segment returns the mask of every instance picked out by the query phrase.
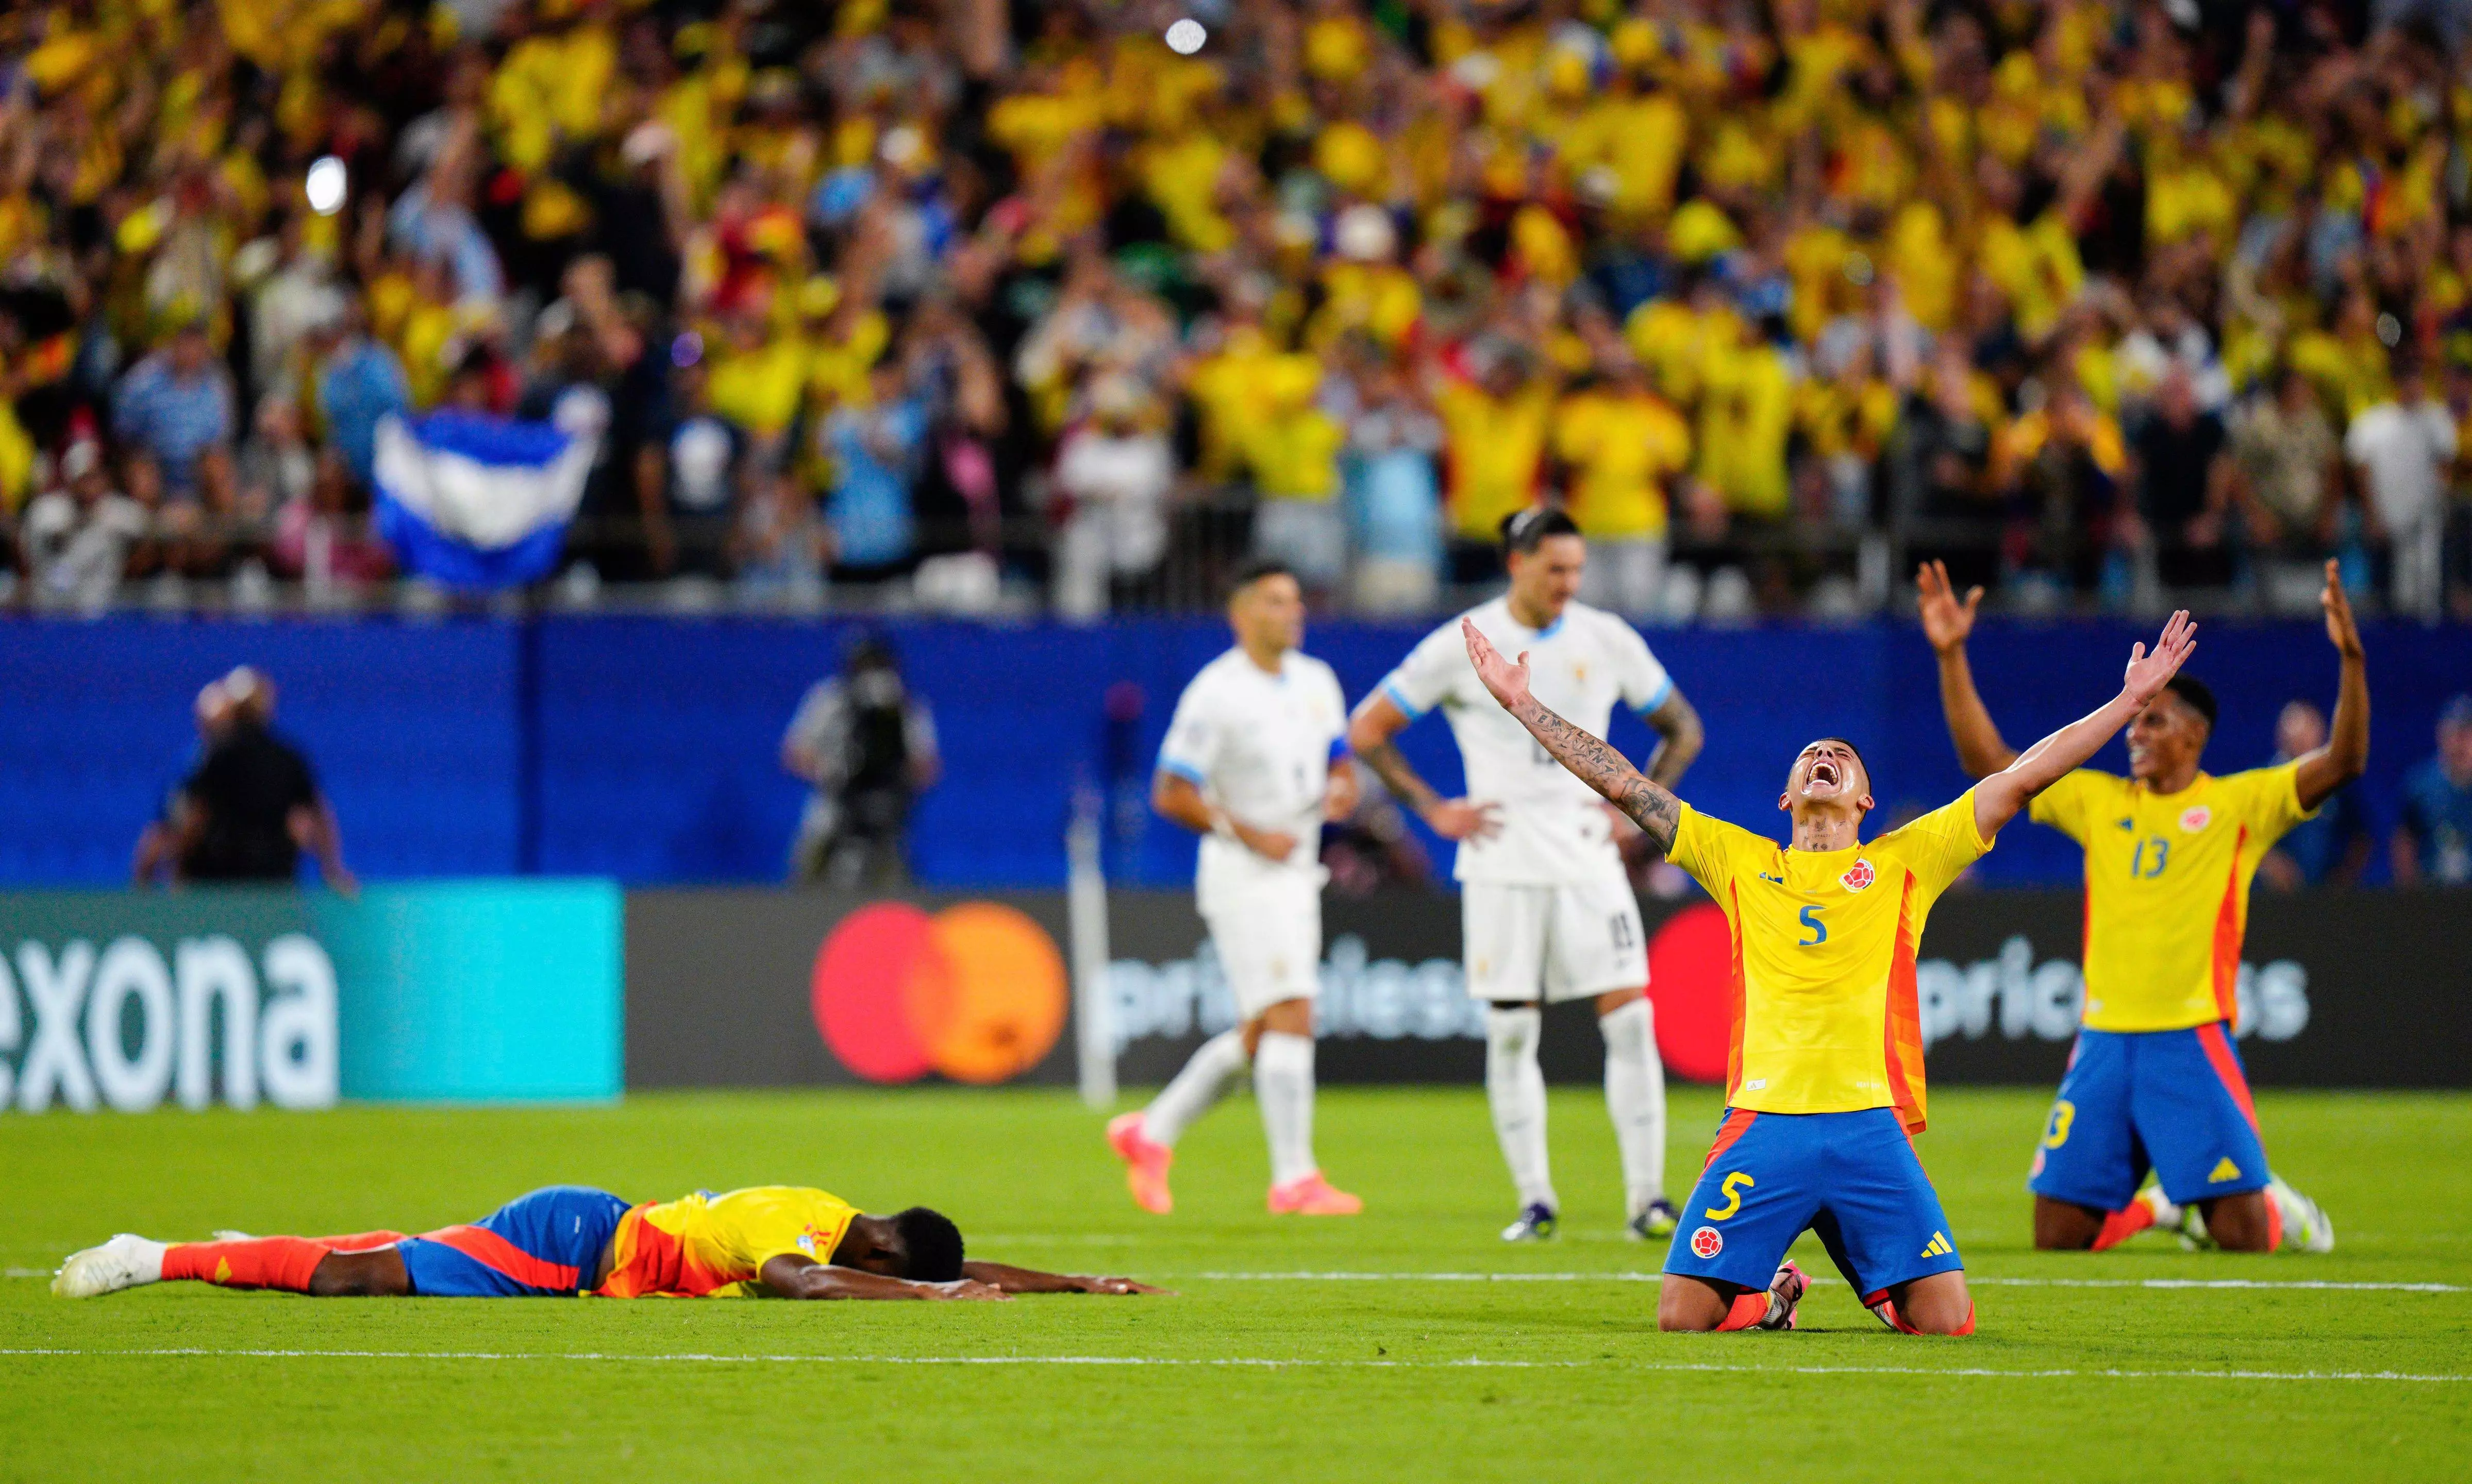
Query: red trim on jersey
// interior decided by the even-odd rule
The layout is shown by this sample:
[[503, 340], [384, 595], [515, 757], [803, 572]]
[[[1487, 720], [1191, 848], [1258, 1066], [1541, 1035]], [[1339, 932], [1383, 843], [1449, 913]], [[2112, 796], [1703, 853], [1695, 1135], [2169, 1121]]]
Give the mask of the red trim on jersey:
[[1729, 986], [1729, 1038], [1726, 1089], [1728, 1104], [1739, 1095], [1742, 1077], [1743, 1044], [1747, 1000], [1747, 983], [1743, 944], [1743, 932], [1738, 882], [1728, 881], [1728, 890], [1732, 911], [1728, 914], [1731, 954]]
[[496, 1233], [475, 1225], [457, 1225], [422, 1234], [420, 1238], [444, 1245], [528, 1286], [573, 1294], [578, 1289], [580, 1275], [577, 1267], [553, 1263], [526, 1252]]
[[2195, 1028], [2201, 1048], [2221, 1081], [2254, 1131], [2258, 1126], [2251, 1095], [2241, 1067], [2222, 1022], [2214, 1022]]
[[1884, 1060], [1894, 1107], [1902, 1125], [1910, 1136], [1926, 1128], [1926, 1097], [1916, 977], [1916, 943], [1913, 908], [1917, 883], [1910, 870], [1902, 887], [1892, 959], [1888, 979], [1884, 1033]]
[[1714, 1165], [1719, 1158], [1733, 1145], [1751, 1125], [1757, 1116], [1753, 1110], [1734, 1109], [1728, 1113], [1703, 1164], [1703, 1171]]
[[2241, 879], [2241, 859], [2248, 832], [2244, 824], [2237, 833], [2230, 870], [2214, 927], [2211, 970], [2213, 990], [2219, 1014], [2225, 1022], [2235, 1019], [2237, 1008], [2236, 990], [2244, 929], [2239, 910], [2239, 889]]

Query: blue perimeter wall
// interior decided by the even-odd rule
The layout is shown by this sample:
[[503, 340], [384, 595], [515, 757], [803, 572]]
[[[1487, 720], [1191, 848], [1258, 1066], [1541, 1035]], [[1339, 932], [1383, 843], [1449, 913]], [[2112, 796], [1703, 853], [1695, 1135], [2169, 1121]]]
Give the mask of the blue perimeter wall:
[[[119, 883], [138, 832], [192, 760], [189, 703], [202, 682], [243, 661], [266, 669], [279, 684], [278, 728], [305, 746], [335, 804], [354, 868], [373, 879], [534, 874], [612, 877], [630, 884], [762, 881], [779, 878], [803, 794], [777, 764], [779, 737], [805, 687], [834, 668], [856, 623], [602, 617], [520, 620], [243, 622], [128, 617], [93, 622], [0, 620], [0, 883], [53, 885]], [[924, 883], [945, 888], [1058, 886], [1065, 874], [1061, 836], [1077, 780], [1111, 789], [1110, 874], [1130, 884], [1188, 881], [1194, 841], [1142, 806], [1150, 763], [1182, 683], [1227, 642], [1215, 620], [1129, 620], [1094, 627], [907, 621], [886, 625], [940, 724], [948, 771], [917, 812], [913, 861]], [[1791, 757], [1813, 736], [1842, 732], [1865, 749], [1890, 820], [1947, 800], [1965, 787], [1941, 725], [1932, 656], [1913, 627], [1887, 623], [1649, 631], [1649, 640], [1707, 720], [1710, 745], [1681, 790], [1698, 807], [1773, 833], [1777, 791]], [[1986, 624], [1971, 647], [1977, 677], [2011, 743], [2022, 744], [2112, 695], [2130, 643], [2152, 630], [2110, 622]], [[2206, 624], [2194, 668], [2217, 689], [2225, 719], [2207, 760], [2219, 771], [2266, 761], [2276, 710], [2295, 695], [2331, 706], [2338, 667], [2318, 624]], [[2376, 739], [2365, 800], [2383, 843], [2405, 770], [2429, 755], [2437, 708], [2472, 684], [2472, 628], [2380, 624], [2368, 632]], [[1350, 624], [1316, 627], [1307, 648], [1334, 664], [1352, 702], [1379, 681], [1425, 627]], [[2020, 826], [1980, 868], [1987, 883], [2072, 883], [2080, 870], [2074, 848], [2053, 831]], [[1411, 729], [1405, 750], [1445, 790], [1460, 775], [1445, 723], [1435, 717]], [[1138, 717], [1110, 726], [1108, 690], [1137, 688]], [[1612, 740], [1636, 756], [1650, 734], [1625, 716]], [[2126, 767], [2118, 742], [2097, 766]]]

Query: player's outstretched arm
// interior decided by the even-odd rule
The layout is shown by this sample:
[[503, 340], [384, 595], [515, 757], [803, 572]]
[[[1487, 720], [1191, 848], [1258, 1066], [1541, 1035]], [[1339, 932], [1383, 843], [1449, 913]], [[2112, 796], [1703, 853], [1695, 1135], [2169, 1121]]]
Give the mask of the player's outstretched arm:
[[2294, 781], [2299, 803], [2304, 810], [2316, 810], [2343, 786], [2365, 772], [2369, 742], [2369, 701], [2365, 654], [2359, 631], [2341, 580], [2339, 563], [2331, 559], [2325, 563], [2325, 585], [2321, 595], [2328, 637], [2341, 658], [2339, 695], [2326, 743], [2301, 758]]
[[968, 1276], [944, 1284], [915, 1282], [834, 1264], [820, 1263], [799, 1254], [779, 1254], [766, 1260], [758, 1274], [764, 1286], [780, 1297], [804, 1300], [1006, 1300], [1010, 1295], [995, 1284]]
[[1659, 849], [1671, 850], [1680, 815], [1680, 801], [1670, 791], [1641, 774], [1607, 743], [1571, 723], [1536, 700], [1531, 693], [1525, 652], [1515, 664], [1505, 659], [1471, 621], [1462, 620], [1462, 627], [1472, 664], [1490, 694], [1563, 766], [1628, 816]]
[[1973, 625], [1984, 589], [1975, 586], [1961, 602], [1955, 596], [1943, 564], [1936, 560], [1918, 569], [1918, 617], [1936, 654], [1944, 717], [1962, 767], [1970, 777], [1985, 778], [2008, 766], [2019, 754], [2005, 742], [1974, 686], [1964, 647]]
[[1110, 1295], [1165, 1295], [1171, 1291], [1123, 1277], [1056, 1274], [993, 1262], [971, 1260], [963, 1263], [963, 1277], [997, 1288], [1008, 1294], [1082, 1293]]
[[2121, 692], [2102, 708], [2052, 733], [1979, 784], [1974, 791], [1975, 825], [1986, 841], [2019, 813], [2034, 795], [2087, 760], [2161, 691], [2194, 650], [2197, 626], [2184, 609], [2169, 619], [2151, 655], [2143, 644], [2133, 646]]

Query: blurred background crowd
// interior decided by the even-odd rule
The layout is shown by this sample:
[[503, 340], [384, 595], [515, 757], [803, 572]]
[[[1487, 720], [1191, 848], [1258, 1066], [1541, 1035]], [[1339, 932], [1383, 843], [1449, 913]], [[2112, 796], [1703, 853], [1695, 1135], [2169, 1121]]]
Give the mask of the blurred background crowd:
[[1861, 613], [1895, 603], [1916, 560], [1937, 557], [2007, 609], [2309, 611], [2325, 555], [2389, 612], [2472, 619], [2472, 3], [2188, 0], [54, 0], [0, 13], [0, 495], [11, 602], [50, 607], [432, 603], [371, 522], [380, 422], [442, 407], [544, 420], [597, 442], [592, 475], [543, 602], [1062, 613], [1209, 605], [1224, 573], [1255, 553], [1287, 559], [1324, 602], [1373, 613], [1432, 611], [1495, 576], [1497, 523], [1536, 501], [1564, 503], [1592, 539], [1591, 597], [1645, 620]]

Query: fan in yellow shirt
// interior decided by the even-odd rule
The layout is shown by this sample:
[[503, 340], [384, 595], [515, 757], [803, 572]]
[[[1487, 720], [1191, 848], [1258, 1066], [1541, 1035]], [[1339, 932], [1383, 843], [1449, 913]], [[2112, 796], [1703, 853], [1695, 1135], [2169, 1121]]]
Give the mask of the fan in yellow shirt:
[[[2128, 723], [2129, 777], [2081, 768], [2059, 780], [2032, 803], [2032, 819], [2063, 831], [2086, 850], [2082, 1030], [2032, 1163], [2036, 1247], [2101, 1250], [2151, 1225], [2179, 1225], [2193, 1207], [2211, 1240], [2229, 1250], [2330, 1250], [2333, 1229], [2317, 1206], [2270, 1173], [2231, 1031], [2250, 886], [2260, 860], [2282, 835], [2366, 767], [2368, 696], [2361, 640], [2333, 561], [2327, 562], [2322, 599], [2328, 635], [2341, 658], [2339, 697], [2327, 744], [2291, 763], [2215, 778], [2199, 767], [2217, 718], [2213, 695], [2194, 677], [2177, 677]], [[1960, 601], [1937, 562], [1918, 575], [1922, 624], [1937, 654], [1942, 705], [1962, 766], [1978, 778], [2008, 766], [2016, 755], [2003, 741], [1973, 684], [1964, 648], [1982, 589]], [[2138, 1191], [2151, 1166], [2158, 1185]]]
[[1554, 459], [1568, 469], [1568, 509], [1589, 544], [1590, 557], [1581, 594], [1582, 601], [1627, 615], [1644, 615], [1654, 606], [1666, 561], [1670, 483], [1689, 465], [1691, 431], [1676, 409], [1649, 389], [1643, 368], [1627, 355], [1609, 367], [1605, 382], [1566, 397], [1556, 411], [1553, 436]]
[[1527, 662], [1506, 660], [1472, 624], [1462, 624], [1472, 663], [1489, 692], [1556, 760], [1610, 802], [1718, 901], [1732, 940], [1732, 1027], [1725, 1118], [1664, 1263], [1660, 1330], [1791, 1329], [1808, 1279], [1784, 1255], [1804, 1230], [1817, 1231], [1842, 1272], [1882, 1321], [1905, 1332], [1971, 1334], [1974, 1309], [1944, 1213], [1911, 1142], [1926, 1119], [1915, 960], [1931, 905], [2032, 798], [2088, 759], [2164, 691], [2194, 646], [2195, 627], [2184, 611], [2169, 621], [2151, 654], [2133, 648], [2120, 693], [2096, 711], [2052, 734], [1954, 802], [1865, 844], [1860, 827], [1874, 802], [1867, 768], [1849, 741], [1823, 737], [1795, 757], [1777, 805], [1793, 818], [1790, 846], [1700, 813], [1635, 770], [1614, 750], [1540, 704], [1531, 693]]
[[802, 1299], [989, 1300], [1023, 1293], [1073, 1292], [1131, 1294], [1162, 1291], [1128, 1279], [1061, 1275], [964, 1259], [963, 1237], [948, 1217], [920, 1206], [891, 1215], [868, 1215], [835, 1195], [811, 1188], [761, 1187], [632, 1205], [609, 1191], [558, 1185], [531, 1191], [477, 1221], [412, 1236], [388, 1230], [319, 1237], [229, 1236], [210, 1242], [167, 1244], [126, 1234], [67, 1259], [52, 1287], [63, 1297], [90, 1297], [155, 1282], [192, 1280], [236, 1288], [269, 1288], [322, 1296], [529, 1297], [775, 1297]]

